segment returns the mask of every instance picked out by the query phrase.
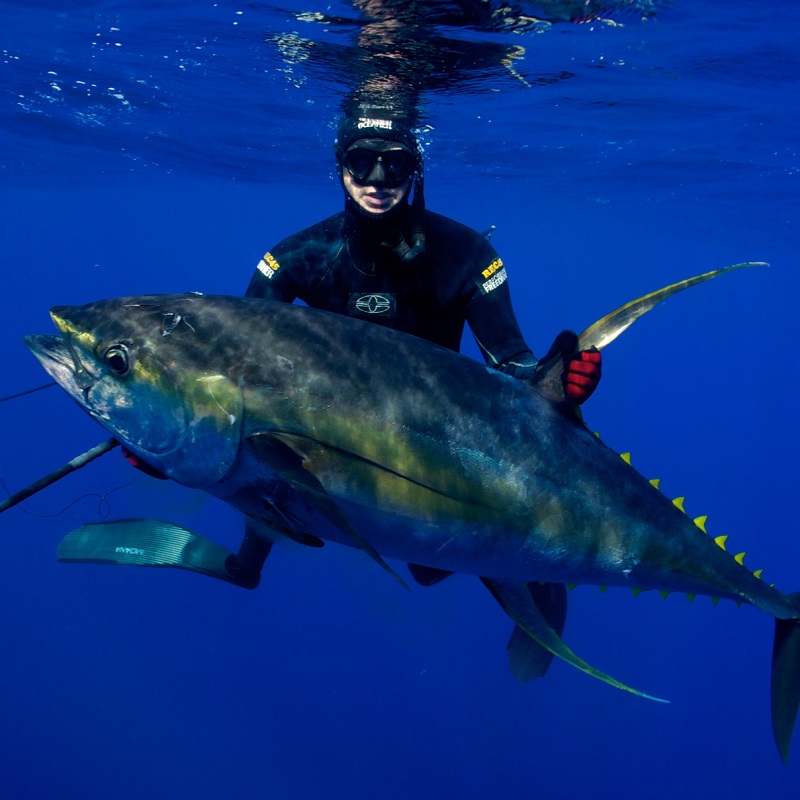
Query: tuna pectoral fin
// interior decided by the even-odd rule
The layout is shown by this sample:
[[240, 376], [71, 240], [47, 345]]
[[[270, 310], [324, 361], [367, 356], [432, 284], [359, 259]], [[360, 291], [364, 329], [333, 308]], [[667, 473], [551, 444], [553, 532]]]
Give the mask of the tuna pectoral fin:
[[405, 588], [410, 589], [405, 581], [389, 566], [378, 552], [358, 531], [348, 519], [315, 476], [303, 467], [303, 457], [290, 446], [291, 436], [282, 437], [278, 434], [259, 434], [251, 437], [250, 441], [267, 463], [293, 490], [349, 538], [353, 545], [365, 552]]
[[253, 583], [250, 577], [229, 572], [225, 563], [235, 557], [226, 548], [194, 532], [171, 523], [153, 519], [132, 519], [99, 523], [88, 523], [69, 533], [60, 543], [56, 554], [60, 562], [114, 564], [147, 567], [174, 567], [210, 576], [244, 588], [255, 588], [258, 582]]
[[[529, 682], [544, 676], [553, 660], [554, 654], [532, 638], [519, 625], [515, 625], [507, 646], [510, 670], [514, 677], [523, 682]], [[526, 586], [532, 601], [550, 627], [560, 636], [563, 634], [567, 611], [567, 590], [565, 584], [530, 582]]]
[[527, 584], [520, 582], [500, 581], [492, 579], [482, 578], [482, 580], [517, 626], [546, 650], [584, 672], [612, 686], [642, 697], [660, 702], [669, 702], [658, 698], [654, 697], [632, 688], [616, 680], [607, 674], [596, 669], [580, 658], [565, 644], [559, 635], [550, 625], [532, 599]]
[[783, 761], [788, 764], [790, 742], [800, 704], [800, 620], [794, 619], [781, 620], [777, 618], [773, 651], [771, 692], [771, 708], [774, 737]]

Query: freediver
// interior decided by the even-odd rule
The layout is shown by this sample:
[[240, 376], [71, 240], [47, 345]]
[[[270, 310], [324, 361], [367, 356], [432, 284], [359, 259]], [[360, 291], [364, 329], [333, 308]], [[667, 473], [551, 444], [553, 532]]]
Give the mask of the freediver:
[[[409, 333], [458, 352], [466, 322], [489, 366], [520, 380], [531, 380], [539, 362], [524, 340], [513, 309], [505, 265], [487, 238], [467, 226], [425, 208], [422, 152], [410, 122], [387, 113], [385, 109], [361, 108], [341, 118], [334, 147], [337, 175], [344, 191], [344, 210], [284, 239], [259, 259], [245, 296], [291, 302], [299, 298], [309, 306], [353, 317]], [[566, 396], [579, 405], [586, 401], [596, 388], [601, 377], [601, 352], [594, 350], [566, 354], [562, 380]], [[256, 585], [272, 543], [248, 526], [240, 551], [228, 559], [225, 569], [244, 585]]]

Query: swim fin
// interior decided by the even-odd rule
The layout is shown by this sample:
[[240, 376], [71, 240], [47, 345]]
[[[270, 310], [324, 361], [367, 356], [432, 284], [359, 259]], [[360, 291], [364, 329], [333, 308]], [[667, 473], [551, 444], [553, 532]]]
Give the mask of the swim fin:
[[[554, 657], [554, 653], [535, 641], [520, 625], [516, 624], [507, 645], [510, 672], [520, 681], [527, 682], [544, 677]], [[528, 582], [526, 585], [532, 601], [549, 625], [561, 637], [565, 626], [567, 610], [567, 590], [565, 585], [558, 583]]]
[[[227, 570], [226, 564], [236, 563], [236, 556], [224, 547], [194, 532], [171, 523], [152, 519], [130, 519], [99, 523], [87, 523], [69, 533], [58, 546], [57, 557], [60, 562], [114, 564], [150, 567], [174, 567], [213, 577], [244, 588], [255, 588], [258, 584], [258, 573], [254, 577], [251, 570]], [[265, 557], [270, 546], [267, 540]]]

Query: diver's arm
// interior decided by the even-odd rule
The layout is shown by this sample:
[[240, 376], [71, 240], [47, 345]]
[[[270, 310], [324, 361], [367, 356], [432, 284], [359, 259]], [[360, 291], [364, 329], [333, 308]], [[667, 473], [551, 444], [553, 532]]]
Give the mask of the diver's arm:
[[466, 320], [488, 365], [520, 379], [530, 378], [538, 362], [523, 337], [513, 309], [505, 271], [502, 265], [486, 277], [492, 266], [501, 263], [499, 259], [482, 271], [466, 307]]
[[245, 293], [246, 297], [277, 300], [290, 303], [296, 298], [297, 294], [290, 276], [290, 270], [284, 269], [272, 252], [268, 251], [259, 261]]
[[[498, 279], [492, 282], [488, 279], [476, 285], [476, 292], [467, 306], [467, 321], [488, 364], [494, 368], [521, 380], [531, 379], [539, 363], [524, 341], [514, 313], [504, 269], [500, 268]], [[594, 350], [562, 354], [564, 358], [563, 381], [566, 395], [579, 405], [586, 401], [595, 390], [601, 378], [602, 360], [600, 351]]]
[[271, 249], [258, 261], [245, 296], [291, 302], [299, 298], [305, 302], [309, 302], [308, 292], [319, 283], [342, 246], [342, 233], [344, 214], [340, 212], [284, 239]]

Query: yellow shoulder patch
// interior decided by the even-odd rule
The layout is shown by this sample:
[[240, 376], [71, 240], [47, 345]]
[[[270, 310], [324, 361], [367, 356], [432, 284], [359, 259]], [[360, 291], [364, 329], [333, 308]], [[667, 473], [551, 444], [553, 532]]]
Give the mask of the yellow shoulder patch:
[[262, 258], [257, 265], [257, 270], [270, 280], [275, 275], [280, 268], [279, 262], [274, 258], [270, 252], [267, 252]]
[[496, 272], [503, 267], [503, 263], [501, 259], [497, 258], [485, 269], [481, 273], [484, 279], [488, 279], [490, 277]]

